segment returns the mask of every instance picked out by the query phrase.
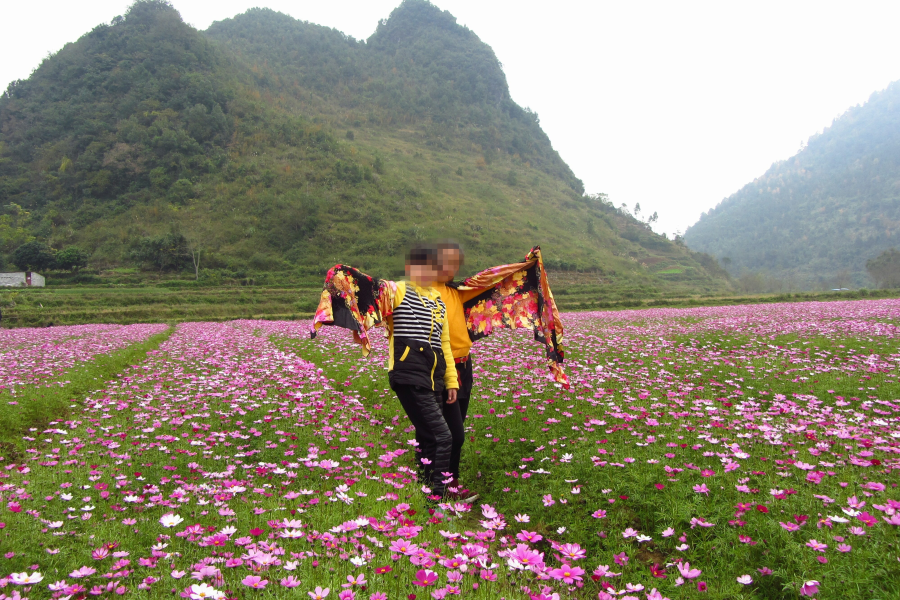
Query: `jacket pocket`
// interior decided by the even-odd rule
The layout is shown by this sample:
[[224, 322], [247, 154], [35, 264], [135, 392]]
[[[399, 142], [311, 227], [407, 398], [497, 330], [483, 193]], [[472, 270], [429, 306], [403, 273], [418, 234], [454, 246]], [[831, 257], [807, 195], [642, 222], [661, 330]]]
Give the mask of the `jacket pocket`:
[[405, 361], [410, 351], [410, 347], [406, 346], [405, 350], [404, 350], [402, 355], [399, 360], [402, 362]]

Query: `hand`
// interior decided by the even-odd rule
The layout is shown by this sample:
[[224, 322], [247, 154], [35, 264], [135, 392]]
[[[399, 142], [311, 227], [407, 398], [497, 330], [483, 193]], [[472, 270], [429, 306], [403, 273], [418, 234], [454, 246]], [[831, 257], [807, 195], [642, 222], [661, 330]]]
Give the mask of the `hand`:
[[448, 395], [447, 404], [452, 404], [456, 402], [457, 398], [457, 389], [449, 389], [448, 391]]

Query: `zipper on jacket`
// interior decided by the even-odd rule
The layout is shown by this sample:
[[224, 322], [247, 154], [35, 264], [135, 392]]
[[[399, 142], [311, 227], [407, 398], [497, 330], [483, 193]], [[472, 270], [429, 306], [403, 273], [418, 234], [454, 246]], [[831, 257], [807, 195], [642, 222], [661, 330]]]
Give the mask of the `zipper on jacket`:
[[414, 292], [419, 299], [425, 309], [426, 308], [431, 314], [431, 321], [430, 328], [427, 339], [428, 339], [428, 344], [431, 348], [434, 355], [434, 363], [430, 375], [432, 386], [432, 391], [436, 390], [435, 389], [434, 375], [437, 365], [437, 353], [431, 345], [431, 339], [434, 329], [436, 318], [437, 301], [432, 300], [435, 304], [435, 308], [429, 309], [422, 296], [415, 288]]

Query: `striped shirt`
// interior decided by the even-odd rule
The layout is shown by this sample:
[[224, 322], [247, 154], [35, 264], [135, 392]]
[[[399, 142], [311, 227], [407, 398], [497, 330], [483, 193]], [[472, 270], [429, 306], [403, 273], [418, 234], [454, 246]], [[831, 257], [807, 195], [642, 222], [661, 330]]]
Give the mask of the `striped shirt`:
[[397, 337], [406, 338], [429, 344], [436, 352], [441, 352], [442, 346], [441, 337], [446, 317], [446, 306], [440, 298], [433, 300], [419, 294], [410, 286], [407, 290], [400, 304], [393, 308], [393, 335]]

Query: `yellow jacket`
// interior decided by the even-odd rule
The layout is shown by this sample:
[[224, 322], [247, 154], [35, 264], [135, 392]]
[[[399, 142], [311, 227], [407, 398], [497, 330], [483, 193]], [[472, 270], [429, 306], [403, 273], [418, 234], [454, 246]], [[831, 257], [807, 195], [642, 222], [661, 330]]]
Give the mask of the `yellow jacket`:
[[[389, 353], [388, 370], [392, 372], [399, 361], [406, 362], [409, 351], [425, 352], [427, 345], [434, 354], [434, 363], [427, 366], [432, 370], [427, 374], [430, 379], [432, 389], [436, 389], [434, 376], [442, 377], [444, 389], [459, 389], [451, 346], [451, 331], [447, 324], [448, 311], [446, 305], [441, 298], [441, 294], [433, 287], [424, 288], [409, 282], [387, 282], [381, 298], [382, 308], [389, 337]], [[419, 326], [425, 339], [434, 339], [434, 328], [440, 327], [440, 356], [443, 360], [439, 360], [437, 352], [432, 346], [424, 342], [408, 343], [399, 358], [395, 356], [395, 348], [399, 347], [394, 320], [394, 316], [403, 313], [408, 313], [411, 307], [420, 310], [423, 306], [429, 314], [423, 320], [417, 319], [408, 322], [407, 326]], [[408, 335], [403, 338], [409, 342]], [[404, 302], [412, 303], [404, 306]]]

